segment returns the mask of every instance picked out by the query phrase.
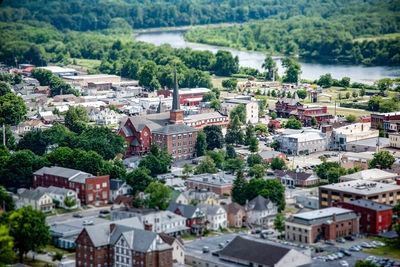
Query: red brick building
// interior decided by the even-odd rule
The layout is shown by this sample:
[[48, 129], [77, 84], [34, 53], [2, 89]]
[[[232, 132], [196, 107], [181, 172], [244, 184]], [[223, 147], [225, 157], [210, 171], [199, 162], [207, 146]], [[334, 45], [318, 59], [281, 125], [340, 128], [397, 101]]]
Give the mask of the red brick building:
[[363, 199], [358, 199], [358, 200], [336, 203], [335, 206], [347, 209], [353, 210], [360, 218], [360, 232], [373, 235], [376, 235], [380, 233], [386, 232], [391, 230], [392, 220], [392, 206]]
[[[204, 94], [211, 91], [209, 90], [211, 89], [203, 88], [186, 88], [184, 89], [180, 89], [179, 92], [179, 97], [180, 101], [178, 102], [182, 105], [189, 106], [197, 106], [202, 100]], [[168, 90], [164, 89], [166, 90], [161, 90], [157, 91], [157, 96], [163, 95], [165, 98], [173, 96], [173, 90]]]
[[371, 127], [373, 128], [377, 128], [377, 127], [380, 123], [383, 128], [384, 124], [384, 121], [399, 121], [400, 119], [400, 112], [394, 112], [390, 113], [383, 113], [371, 114]]
[[213, 192], [219, 195], [228, 194], [230, 195], [233, 187], [233, 183], [235, 176], [230, 175], [222, 173], [215, 174], [203, 174], [195, 175], [191, 177], [186, 180], [187, 183], [186, 186], [188, 190], [192, 189], [197, 190], [205, 190]]
[[173, 263], [172, 256], [172, 247], [163, 241], [158, 234], [150, 231], [143, 230], [143, 227], [135, 217], [121, 221], [125, 224], [111, 223], [107, 223], [86, 227], [82, 231], [76, 240], [76, 267], [88, 266], [128, 266], [161, 267], [172, 267]]
[[303, 107], [303, 104], [301, 103], [299, 98], [296, 92], [295, 92], [292, 98], [283, 97], [276, 102], [275, 105], [275, 111], [279, 117], [288, 117], [292, 115], [297, 115], [297, 109]]
[[54, 166], [52, 167], [44, 167], [37, 171], [33, 175], [33, 187], [36, 188], [40, 186], [45, 187], [53, 186], [63, 188], [75, 190], [82, 204], [88, 205], [95, 202], [102, 203], [106, 203], [109, 199], [109, 175], [101, 176], [98, 173], [96, 177], [91, 174], [77, 170]]
[[186, 226], [190, 228], [191, 229], [191, 233], [197, 235], [202, 235], [203, 232], [205, 228], [206, 218], [205, 214], [198, 208], [196, 206], [177, 203], [175, 202], [171, 202], [167, 210], [184, 217], [186, 218]]
[[325, 106], [317, 106], [315, 107], [302, 107], [297, 109], [298, 115], [297, 113], [297, 118], [302, 122], [307, 125], [310, 125], [313, 117], [317, 120], [318, 124], [326, 120], [333, 118], [333, 116], [328, 113], [327, 112], [327, 107]]
[[173, 124], [152, 131], [152, 138], [153, 142], [157, 144], [159, 148], [167, 148], [168, 153], [172, 155], [174, 159], [184, 159], [193, 158], [195, 151], [195, 144], [197, 136], [197, 130], [184, 124]]
[[334, 240], [340, 237], [344, 237], [350, 235], [357, 234], [359, 230], [359, 219], [354, 211], [340, 208], [334, 207], [295, 214], [285, 221], [285, 235], [287, 240], [303, 243], [311, 244], [323, 240]]

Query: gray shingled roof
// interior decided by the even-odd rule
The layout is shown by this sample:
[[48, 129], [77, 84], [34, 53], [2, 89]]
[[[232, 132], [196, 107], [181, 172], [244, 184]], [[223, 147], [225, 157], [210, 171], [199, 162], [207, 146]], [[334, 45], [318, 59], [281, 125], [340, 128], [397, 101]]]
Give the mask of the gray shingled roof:
[[175, 202], [171, 202], [167, 210], [175, 213], [176, 210], [179, 209], [184, 217], [187, 218], [192, 218], [197, 208], [195, 207], [197, 206], [181, 204]]
[[35, 188], [35, 191], [49, 193], [49, 194], [52, 193], [62, 195], [66, 195], [69, 191], [73, 191], [74, 190], [62, 188], [53, 186], [47, 187], [40, 187], [42, 186]]
[[263, 210], [267, 210], [267, 206], [270, 202], [270, 200], [265, 198], [260, 195], [258, 195], [258, 196], [251, 200], [248, 204], [251, 210], [261, 211]]
[[216, 215], [219, 210], [222, 207], [219, 205], [212, 205], [201, 203], [196, 206], [206, 214], [209, 215]]
[[47, 192], [31, 190], [26, 190], [19, 195], [23, 198], [36, 200], [36, 201], [40, 199], [43, 196], [47, 194]]
[[44, 167], [35, 172], [34, 171], [34, 175], [38, 175], [42, 176], [45, 174], [68, 178], [68, 180], [81, 183], [85, 183], [87, 177], [88, 178], [93, 177], [93, 175], [88, 173], [73, 169], [55, 166], [51, 166], [53, 167]]
[[264, 159], [269, 159], [277, 157], [281, 154], [283, 153], [276, 151], [262, 150], [264, 151], [259, 152], [258, 154]]
[[371, 201], [369, 200], [363, 199], [359, 199], [357, 200], [353, 200], [345, 202], [356, 206], [367, 208], [369, 209], [378, 211], [389, 210], [393, 209], [393, 206], [388, 205]]
[[291, 251], [291, 249], [270, 244], [248, 239], [238, 236], [237, 236], [223, 249], [219, 253], [220, 259], [225, 259], [230, 261], [234, 261], [238, 260], [242, 262], [249, 262], [264, 266], [275, 266], [285, 255]]
[[169, 125], [153, 130], [152, 133], [167, 135], [183, 133], [190, 132], [194, 132], [199, 131], [196, 129], [191, 127], [184, 124], [171, 124], [173, 125]]

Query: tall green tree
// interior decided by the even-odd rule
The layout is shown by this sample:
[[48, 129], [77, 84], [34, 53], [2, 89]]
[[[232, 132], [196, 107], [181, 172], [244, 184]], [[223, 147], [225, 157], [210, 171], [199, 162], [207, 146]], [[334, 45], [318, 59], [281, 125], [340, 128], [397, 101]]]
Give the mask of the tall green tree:
[[274, 170], [283, 170], [286, 166], [286, 162], [284, 160], [277, 157], [276, 157], [272, 159], [271, 164], [271, 168]]
[[233, 201], [241, 205], [244, 205], [246, 202], [246, 197], [245, 186], [247, 183], [247, 181], [244, 176], [242, 170], [239, 170], [236, 175], [236, 179], [234, 180], [233, 187], [231, 192], [232, 196], [232, 201]]
[[142, 192], [148, 187], [150, 183], [154, 181], [154, 180], [155, 179], [150, 176], [151, 171], [148, 169], [144, 167], [140, 167], [126, 174], [126, 183], [132, 187], [132, 194], [135, 195], [140, 192]]
[[5, 211], [11, 211], [15, 209], [15, 206], [12, 195], [6, 191], [4, 187], [2, 186], [0, 186], [0, 206], [2, 209], [5, 208], [4, 212]]
[[9, 234], [9, 228], [5, 225], [0, 225], [0, 265], [2, 266], [5, 264], [13, 264], [14, 262], [15, 254], [13, 248], [14, 244], [13, 239]]
[[259, 178], [263, 178], [265, 175], [266, 174], [264, 166], [260, 164], [256, 164], [250, 168], [248, 172], [248, 175], [251, 177]]
[[67, 112], [66, 111], [65, 120], [65, 126], [71, 130], [72, 131], [79, 134], [83, 132], [86, 128], [87, 126], [87, 122], [89, 122], [89, 117], [87, 111], [84, 107], [80, 106], [71, 106]]
[[194, 174], [213, 173], [217, 173], [218, 169], [217, 171], [216, 165], [211, 157], [207, 156], [206, 158], [197, 165], [194, 171]]
[[234, 115], [236, 116], [229, 122], [227, 132], [225, 138], [226, 143], [229, 144], [234, 144], [238, 145], [243, 143], [243, 134], [241, 128], [241, 123], [238, 115]]
[[395, 161], [394, 157], [390, 153], [389, 151], [380, 151], [376, 153], [375, 153], [372, 160], [369, 163], [369, 168], [377, 168], [384, 169], [391, 168], [391, 167]]
[[277, 70], [276, 63], [272, 58], [271, 56], [267, 56], [264, 60], [263, 65], [262, 63], [262, 68], [266, 70], [265, 77], [266, 80], [272, 80], [275, 72], [275, 76], [277, 74]]
[[171, 155], [167, 152], [166, 147], [165, 147], [161, 150], [159, 149], [157, 145], [153, 143], [150, 149], [148, 154], [143, 158], [142, 159], [139, 164], [139, 167], [145, 167], [151, 171], [151, 176], [155, 176], [159, 174], [167, 173], [173, 160]]
[[11, 89], [9, 85], [5, 82], [0, 82], [0, 96], [2, 96], [6, 94], [11, 93]]
[[145, 200], [148, 204], [150, 208], [158, 208], [162, 210], [166, 210], [169, 204], [170, 192], [170, 188], [159, 182], [153, 181], [155, 182], [151, 182], [145, 190], [144, 193], [149, 195], [148, 199]]
[[258, 139], [256, 137], [252, 137], [250, 140], [249, 149], [249, 151], [254, 153], [258, 151], [259, 150], [258, 145]]
[[246, 126], [246, 129], [244, 139], [244, 145], [250, 145], [250, 139], [254, 137], [255, 135], [255, 130], [253, 126], [253, 125], [250, 124]]
[[207, 146], [206, 135], [203, 131], [199, 131], [197, 135], [195, 146], [196, 155], [197, 157], [204, 156], [206, 153]]
[[280, 211], [284, 210], [285, 206], [285, 194], [284, 196], [285, 189], [281, 182], [277, 180], [270, 179], [266, 180], [262, 179], [251, 179], [249, 183], [246, 184], [245, 189], [246, 195], [246, 199], [249, 200], [253, 199], [259, 195], [269, 199], [278, 205], [278, 210]]
[[293, 116], [291, 116], [285, 124], [285, 128], [292, 129], [301, 129], [302, 127], [302, 123]]
[[224, 140], [221, 127], [216, 125], [210, 125], [205, 127], [204, 126], [203, 132], [205, 133], [206, 137], [207, 146], [207, 150], [213, 150], [216, 148], [220, 149], [221, 148], [223, 147]]
[[222, 85], [223, 87], [231, 90], [235, 90], [237, 87], [238, 82], [237, 78], [230, 78], [222, 81]]
[[284, 75], [283, 80], [284, 82], [293, 83], [297, 83], [301, 73], [301, 67], [300, 65], [295, 59], [291, 58], [285, 58], [283, 59], [282, 60], [282, 65], [285, 69], [285, 77]]
[[243, 104], [239, 104], [235, 108], [234, 107], [230, 113], [230, 116], [231, 120], [237, 116], [239, 117], [240, 121], [244, 124], [246, 124], [246, 109], [244, 105]]
[[238, 72], [239, 66], [239, 61], [237, 56], [234, 58], [230, 52], [228, 51], [219, 50], [216, 54], [215, 59], [216, 57], [216, 61], [214, 66], [214, 70], [217, 75], [222, 76], [229, 76], [233, 74]]
[[23, 121], [24, 117], [27, 112], [27, 110], [26, 106], [22, 97], [16, 95], [12, 93], [7, 93], [7, 94], [0, 96], [0, 124], [4, 124], [15, 125]]
[[393, 81], [389, 78], [385, 78], [378, 80], [376, 84], [378, 88], [379, 91], [383, 94], [383, 93], [391, 88], [392, 85], [393, 87]]
[[237, 157], [236, 151], [235, 150], [233, 146], [231, 145], [227, 145], [226, 148], [226, 158], [229, 159], [233, 159]]
[[151, 61], [146, 61], [141, 67], [139, 71], [138, 76], [139, 84], [148, 88], [156, 75], [157, 67], [155, 62]]
[[278, 213], [275, 218], [274, 221], [274, 226], [277, 231], [282, 234], [285, 230], [285, 219], [286, 219], [283, 213]]
[[51, 238], [50, 239], [49, 227], [46, 223], [45, 216], [43, 212], [34, 210], [29, 206], [12, 212], [6, 213], [0, 217], [0, 221], [2, 225], [8, 226], [10, 230], [9, 234], [14, 240], [14, 247], [18, 252], [19, 258], [19, 262], [23, 263], [23, 256], [30, 251], [38, 252], [42, 248], [50, 242]]

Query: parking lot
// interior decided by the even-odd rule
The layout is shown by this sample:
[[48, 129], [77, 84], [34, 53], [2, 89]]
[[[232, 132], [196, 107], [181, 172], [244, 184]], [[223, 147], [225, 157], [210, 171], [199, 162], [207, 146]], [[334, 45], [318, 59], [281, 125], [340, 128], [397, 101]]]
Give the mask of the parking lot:
[[326, 158], [327, 162], [332, 162], [336, 161], [336, 163], [339, 159], [339, 154], [340, 156], [344, 153], [342, 152], [340, 153], [336, 151], [324, 151], [322, 152], [316, 152], [308, 155], [294, 156], [295, 157], [291, 156], [287, 157], [289, 158], [288, 166], [296, 168], [298, 166], [301, 168], [305, 167], [309, 167], [313, 165], [318, 165], [322, 163], [320, 156], [326, 154], [331, 156]]

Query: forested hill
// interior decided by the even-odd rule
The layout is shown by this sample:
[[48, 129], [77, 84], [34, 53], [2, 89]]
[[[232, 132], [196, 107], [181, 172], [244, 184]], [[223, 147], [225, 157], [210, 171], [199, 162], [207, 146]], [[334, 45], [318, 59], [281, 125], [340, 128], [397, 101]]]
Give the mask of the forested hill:
[[245, 22], [251, 20], [258, 20], [272, 17], [281, 20], [300, 15], [308, 17], [319, 16], [323, 18], [345, 14], [354, 15], [355, 8], [360, 6], [369, 7], [379, 6], [388, 3], [395, 9], [399, 9], [398, 1], [368, 0], [235, 0], [70, 0], [66, 1], [56, 0], [4, 0], [0, 7], [0, 21], [7, 22], [12, 22], [24, 20], [34, 20], [49, 23], [61, 30], [65, 29], [83, 31], [103, 30], [114, 24], [124, 26], [129, 25], [134, 28], [143, 28], [205, 24], [227, 22]]
[[358, 64], [361, 63], [369, 65], [400, 65], [400, 0], [393, 1], [359, 1], [360, 5], [339, 8], [326, 16], [296, 16], [286, 19], [282, 19], [277, 17], [245, 23], [239, 26], [222, 27], [214, 29], [196, 28], [186, 33], [185, 37], [188, 41], [249, 50], [267, 52], [273, 54], [298, 55], [319, 60], [325, 59], [330, 60], [344, 61]]

